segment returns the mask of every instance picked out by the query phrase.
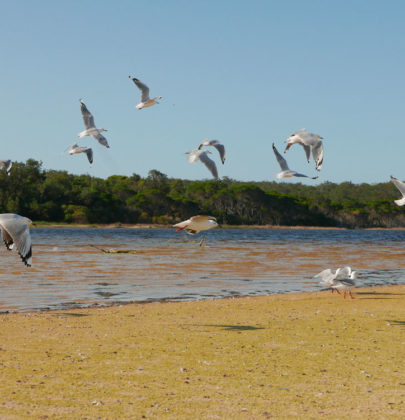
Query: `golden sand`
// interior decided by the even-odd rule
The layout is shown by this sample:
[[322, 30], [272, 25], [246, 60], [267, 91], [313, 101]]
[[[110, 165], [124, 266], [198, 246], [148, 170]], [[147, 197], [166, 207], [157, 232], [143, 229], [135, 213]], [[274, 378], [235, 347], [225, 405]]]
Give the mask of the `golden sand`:
[[214, 419], [291, 418], [405, 418], [405, 286], [356, 289], [356, 299], [350, 300], [329, 292], [306, 293], [179, 303], [135, 304], [114, 307], [37, 313], [0, 315], [0, 419], [29, 418], [132, 418]]

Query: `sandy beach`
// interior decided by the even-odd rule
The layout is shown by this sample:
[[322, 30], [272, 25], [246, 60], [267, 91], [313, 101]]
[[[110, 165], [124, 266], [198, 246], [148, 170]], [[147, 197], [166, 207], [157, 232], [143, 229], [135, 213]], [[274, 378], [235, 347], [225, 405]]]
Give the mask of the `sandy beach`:
[[0, 350], [1, 375], [0, 414], [1, 419], [32, 418], [188, 418], [287, 418], [295, 416], [302, 418], [404, 418], [405, 412], [405, 285], [356, 289], [354, 301], [326, 292], [305, 293], [186, 302], [140, 304], [76, 310], [7, 314], [1, 315]]

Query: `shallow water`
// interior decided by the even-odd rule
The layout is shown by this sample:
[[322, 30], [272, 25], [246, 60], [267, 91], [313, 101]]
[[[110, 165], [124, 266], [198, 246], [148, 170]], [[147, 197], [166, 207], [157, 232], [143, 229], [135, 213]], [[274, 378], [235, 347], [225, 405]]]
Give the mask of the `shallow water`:
[[[96, 305], [108, 305], [121, 302], [170, 300], [187, 300], [320, 290], [318, 283], [312, 277], [323, 269], [349, 265], [363, 274], [364, 278], [358, 280], [359, 285], [405, 284], [405, 231], [385, 230], [359, 230], [219, 229], [206, 232], [207, 246], [201, 249], [198, 245], [199, 238], [169, 229], [65, 229], [37, 228], [31, 230], [33, 245], [33, 267], [26, 269], [16, 252], [1, 248], [0, 252], [3, 268], [0, 280], [0, 311], [25, 311], [55, 309]], [[106, 254], [99, 249], [137, 250], [135, 254]]]

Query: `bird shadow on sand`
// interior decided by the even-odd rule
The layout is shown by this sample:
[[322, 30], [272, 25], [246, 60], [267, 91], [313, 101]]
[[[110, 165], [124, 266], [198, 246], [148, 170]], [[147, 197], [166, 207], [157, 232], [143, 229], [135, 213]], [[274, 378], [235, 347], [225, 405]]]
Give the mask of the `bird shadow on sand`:
[[232, 331], [247, 331], [260, 330], [265, 328], [263, 327], [258, 327], [247, 325], [238, 325], [218, 324], [206, 324], [202, 325], [198, 325], [198, 326], [205, 327], [211, 327], [222, 328], [223, 330]]
[[68, 317], [83, 317], [90, 316], [90, 314], [84, 313], [79, 313], [61, 312], [63, 313], [58, 312], [53, 314], [54, 316], [63, 317], [63, 316]]
[[400, 293], [380, 292], [356, 292], [355, 295], [360, 299], [396, 299], [395, 295], [396, 296], [400, 296], [404, 295], [404, 293]]
[[405, 327], [405, 321], [395, 320], [388, 320], [386, 321], [390, 323], [390, 324], [394, 326], [398, 326]]

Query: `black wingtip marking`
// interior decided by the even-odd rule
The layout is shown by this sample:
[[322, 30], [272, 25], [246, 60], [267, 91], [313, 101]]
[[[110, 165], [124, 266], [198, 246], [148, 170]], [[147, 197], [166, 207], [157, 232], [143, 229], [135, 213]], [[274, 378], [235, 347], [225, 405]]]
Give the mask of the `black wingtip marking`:
[[26, 255], [24, 257], [23, 255], [19, 253], [20, 256], [22, 260], [27, 267], [31, 267], [31, 264], [28, 263], [27, 260], [32, 257], [32, 247], [31, 247]]

